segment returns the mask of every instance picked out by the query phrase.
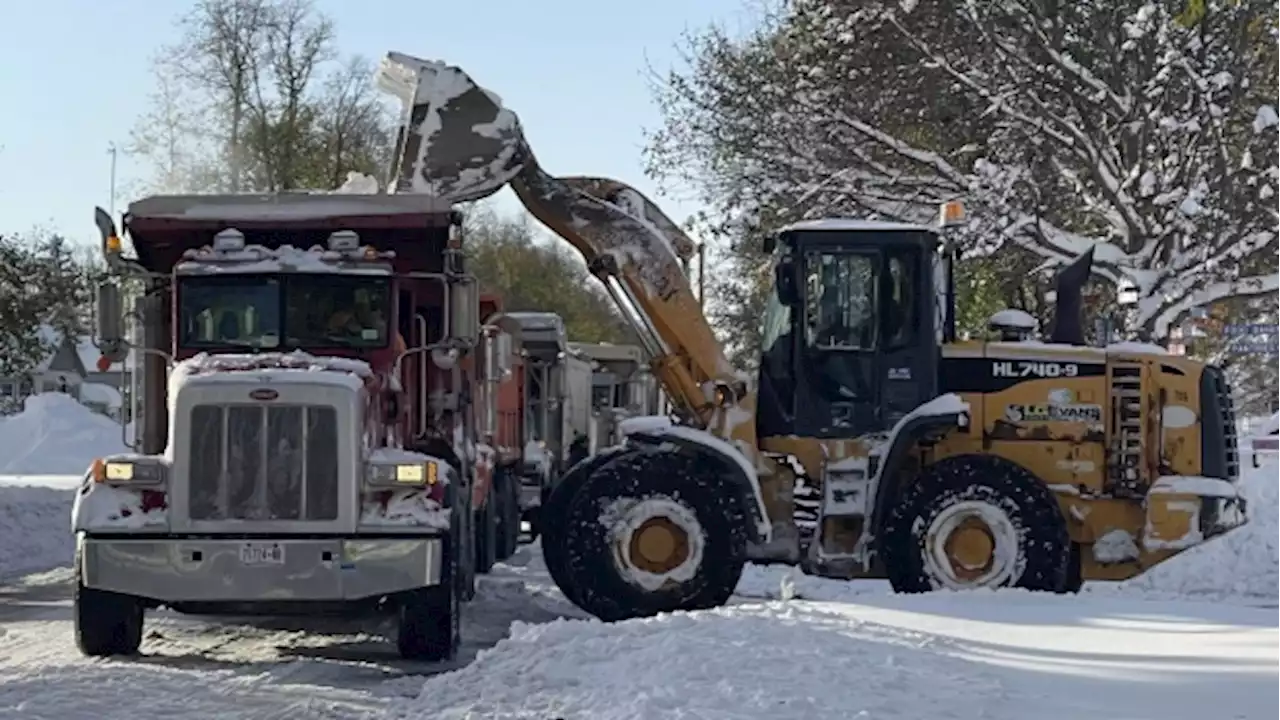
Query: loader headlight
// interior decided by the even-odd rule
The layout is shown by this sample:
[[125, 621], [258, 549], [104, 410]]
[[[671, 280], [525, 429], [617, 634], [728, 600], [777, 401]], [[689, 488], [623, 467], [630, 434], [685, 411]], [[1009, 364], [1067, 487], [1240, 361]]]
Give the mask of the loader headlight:
[[401, 486], [417, 487], [434, 485], [437, 481], [439, 470], [435, 461], [426, 461], [418, 463], [372, 464], [369, 469], [368, 480], [371, 485], [388, 487]]

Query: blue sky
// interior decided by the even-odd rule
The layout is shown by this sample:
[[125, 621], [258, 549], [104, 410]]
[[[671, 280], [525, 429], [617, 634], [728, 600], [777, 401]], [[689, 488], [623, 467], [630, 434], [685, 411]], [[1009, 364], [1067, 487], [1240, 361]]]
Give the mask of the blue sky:
[[[659, 120], [645, 79], [646, 63], [663, 70], [678, 62], [675, 48], [682, 32], [715, 21], [736, 29], [751, 16], [742, 0], [648, 0], [634, 4], [577, 0], [441, 2], [437, 0], [318, 0], [317, 7], [335, 20], [340, 51], [380, 59], [389, 49], [455, 63], [502, 97], [517, 112], [542, 163], [553, 173], [614, 176], [653, 196], [657, 189], [642, 173], [643, 129], [656, 127]], [[92, 207], [110, 204], [110, 143], [124, 144], [138, 115], [146, 108], [151, 84], [150, 58], [157, 47], [175, 39], [174, 19], [193, 3], [171, 0], [44, 0], [6, 10], [0, 52], [0, 95], [6, 107], [0, 114], [0, 233], [24, 232], [38, 225], [56, 230], [78, 241], [93, 242]], [[116, 183], [121, 187], [147, 169], [121, 155]], [[697, 208], [690, 204], [654, 197], [679, 222]], [[505, 191], [498, 201], [503, 209], [514, 211], [519, 205]], [[122, 192], [116, 198], [117, 210], [131, 199]]]

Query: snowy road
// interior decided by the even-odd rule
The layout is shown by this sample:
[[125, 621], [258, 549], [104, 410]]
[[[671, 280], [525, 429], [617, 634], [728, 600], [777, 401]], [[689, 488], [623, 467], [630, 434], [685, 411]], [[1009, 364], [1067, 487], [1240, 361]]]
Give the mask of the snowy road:
[[[300, 718], [671, 718], [679, 707], [695, 718], [933, 718], [1171, 720], [1269, 720], [1277, 716], [1277, 611], [1238, 605], [1145, 600], [1090, 593], [1074, 598], [1015, 592], [892, 596], [875, 584], [851, 585], [804, 578], [801, 590], [826, 599], [767, 602], [746, 598], [717, 611], [611, 625], [553, 619], [577, 615], [551, 588], [535, 552], [525, 547], [511, 565], [484, 579], [478, 600], [467, 608], [465, 657], [454, 668], [400, 662], [392, 648], [366, 632], [336, 627], [324, 635], [269, 621], [217, 623], [165, 613], [151, 614], [142, 659], [97, 661], [80, 658], [71, 641], [69, 571], [58, 570], [0, 589], [0, 718], [112, 720], [137, 717]], [[747, 586], [764, 587], [781, 573], [755, 568]], [[475, 656], [511, 633], [497, 649]]]
[[464, 654], [454, 666], [416, 664], [399, 660], [394, 647], [375, 635], [379, 628], [336, 624], [304, 631], [288, 621], [213, 622], [166, 612], [149, 613], [141, 658], [126, 660], [87, 660], [74, 648], [70, 618], [70, 570], [62, 569], [27, 578], [21, 583], [0, 587], [0, 718], [92, 720], [146, 716], [150, 718], [208, 717], [265, 720], [276, 718], [362, 718], [383, 716], [395, 701], [416, 697], [426, 676], [453, 670], [505, 636], [513, 622], [543, 623], [575, 611], [561, 600], [532, 594], [517, 577], [518, 569], [508, 567], [483, 580], [477, 600], [466, 607]]

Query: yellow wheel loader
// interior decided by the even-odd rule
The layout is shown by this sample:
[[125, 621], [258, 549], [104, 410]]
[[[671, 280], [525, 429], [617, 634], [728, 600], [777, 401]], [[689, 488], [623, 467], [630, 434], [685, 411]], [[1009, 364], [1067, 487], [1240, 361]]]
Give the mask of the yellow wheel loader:
[[[395, 192], [430, 193], [457, 202], [482, 198], [509, 184], [532, 215], [579, 251], [641, 335], [653, 370], [676, 408], [676, 417], [628, 419], [624, 443], [581, 461], [565, 475], [546, 505], [543, 548], [550, 573], [570, 600], [605, 621], [716, 606], [730, 598], [746, 561], [799, 564], [806, 573], [842, 578], [887, 578], [898, 592], [1009, 586], [1060, 592], [1076, 591], [1083, 580], [1132, 578], [1169, 557], [1245, 523], [1245, 504], [1236, 487], [1239, 468], [1233, 407], [1222, 371], [1148, 346], [1085, 347], [1081, 333], [1080, 292], [1093, 260], [1088, 253], [1059, 274], [1056, 323], [1048, 343], [1016, 333], [994, 342], [956, 340], [951, 248], [941, 227], [836, 219], [809, 220], [778, 230], [768, 248], [775, 259], [757, 378], [734, 372], [681, 268], [694, 243], [652, 203], [624, 183], [604, 179], [553, 176], [539, 166], [514, 114], [458, 68], [392, 52], [380, 67], [379, 85], [405, 102]], [[797, 486], [812, 492], [808, 522], [797, 522]], [[947, 205], [943, 219], [955, 220], [959, 206]]]

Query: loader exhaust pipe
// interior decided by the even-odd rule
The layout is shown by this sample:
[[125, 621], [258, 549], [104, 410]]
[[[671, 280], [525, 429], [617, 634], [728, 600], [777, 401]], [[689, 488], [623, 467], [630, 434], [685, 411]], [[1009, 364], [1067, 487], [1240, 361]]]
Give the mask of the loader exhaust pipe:
[[1091, 275], [1094, 252], [1092, 247], [1059, 272], [1055, 279], [1055, 304], [1050, 342], [1057, 344], [1084, 345], [1085, 341], [1082, 294], [1083, 287]]

